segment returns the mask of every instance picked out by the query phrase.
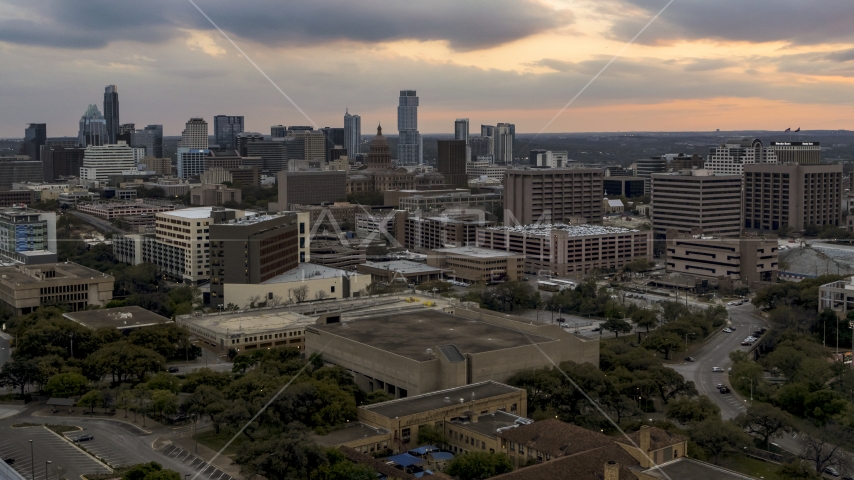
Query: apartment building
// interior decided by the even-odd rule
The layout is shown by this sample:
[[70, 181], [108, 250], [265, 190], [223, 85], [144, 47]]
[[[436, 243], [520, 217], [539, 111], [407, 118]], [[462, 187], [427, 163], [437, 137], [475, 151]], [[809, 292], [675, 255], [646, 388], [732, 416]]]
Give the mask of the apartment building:
[[678, 273], [715, 281], [730, 281], [732, 285], [754, 287], [776, 281], [778, 269], [778, 247], [776, 237], [768, 239], [760, 237], [727, 238], [710, 236], [699, 234], [691, 235], [681, 234], [669, 228], [666, 239], [666, 272], [671, 273]]
[[583, 168], [558, 169], [526, 168], [522, 169], [507, 169], [504, 184], [504, 225], [527, 225], [540, 222], [551, 223], [583, 219], [583, 223], [602, 224], [603, 174], [603, 169]]
[[681, 233], [689, 233], [700, 228], [705, 234], [718, 236], [731, 237], [740, 235], [742, 222], [741, 211], [742, 179], [741, 175], [716, 175], [712, 170], [683, 170], [679, 172], [655, 174], [651, 175], [652, 182], [651, 197], [653, 230], [656, 237], [663, 238], [668, 229], [675, 229]]
[[618, 269], [630, 262], [641, 259], [652, 260], [652, 232], [593, 225], [570, 225], [558, 223], [554, 224], [528, 225], [513, 227], [504, 226], [478, 229], [477, 246], [521, 254], [525, 256], [525, 272], [533, 274], [546, 273], [557, 276], [581, 276], [598, 269]]
[[799, 231], [812, 224], [818, 226], [829, 225], [840, 226], [841, 213], [843, 169], [842, 165], [820, 165], [779, 164], [775, 165], [749, 165], [744, 168], [744, 228], [765, 231], [774, 231], [785, 225]]

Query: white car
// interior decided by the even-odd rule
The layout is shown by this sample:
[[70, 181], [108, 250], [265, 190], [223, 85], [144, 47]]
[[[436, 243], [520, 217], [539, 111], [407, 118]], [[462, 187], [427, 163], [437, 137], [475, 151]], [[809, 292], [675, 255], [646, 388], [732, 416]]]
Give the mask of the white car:
[[725, 333], [730, 333], [733, 331], [729, 328], [724, 328], [723, 331]]
[[724, 369], [720, 367], [713, 367], [712, 371], [715, 372], [724, 372]]

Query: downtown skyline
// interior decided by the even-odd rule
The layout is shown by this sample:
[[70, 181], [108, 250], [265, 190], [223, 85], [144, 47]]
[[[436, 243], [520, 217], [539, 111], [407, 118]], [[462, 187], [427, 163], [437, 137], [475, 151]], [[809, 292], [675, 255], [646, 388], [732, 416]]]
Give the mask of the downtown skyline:
[[[278, 6], [268, 1], [239, 6], [200, 1], [196, 3], [319, 127], [340, 126], [345, 108], [361, 116], [366, 125], [395, 125], [398, 90], [416, 89], [420, 98], [419, 129], [423, 134], [452, 133], [454, 118], [469, 117], [472, 125], [513, 122], [520, 133], [537, 133], [668, 2], [632, 0], [611, 0], [594, 4], [574, 2], [514, 2], [485, 12], [474, 4], [436, 3], [428, 12], [423, 6], [372, 2], [357, 7], [347, 4]], [[729, 130], [854, 129], [854, 101], [849, 93], [854, 79], [854, 37], [844, 20], [854, 15], [854, 5], [830, 1], [817, 7], [794, 1], [709, 6], [702, 2], [676, 0], [544, 132]], [[177, 136], [189, 117], [207, 118], [223, 113], [246, 116], [245, 130], [266, 133], [271, 125], [310, 123], [188, 2], [154, 2], [148, 6], [87, 2], [84, 9], [76, 1], [55, 2], [41, 13], [24, 1], [0, 0], [0, 47], [8, 67], [2, 75], [5, 93], [0, 100], [0, 137], [21, 137], [26, 122], [47, 123], [48, 136], [74, 136], [79, 118], [89, 104], [100, 104], [105, 84], [120, 86], [123, 122], [164, 125], [164, 135]], [[418, 26], [400, 27], [409, 17], [419, 17]], [[323, 21], [340, 28], [317, 28]]]

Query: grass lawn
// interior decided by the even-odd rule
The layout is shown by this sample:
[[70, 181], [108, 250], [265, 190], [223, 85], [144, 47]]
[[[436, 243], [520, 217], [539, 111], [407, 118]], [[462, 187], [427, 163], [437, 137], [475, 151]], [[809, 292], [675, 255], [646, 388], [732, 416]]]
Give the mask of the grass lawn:
[[[194, 438], [200, 443], [213, 450], [218, 451], [232, 438], [234, 434], [233, 432], [229, 433], [223, 430], [217, 435], [214, 430], [197, 433]], [[241, 445], [249, 439], [245, 435], [241, 434], [231, 443], [227, 449], [223, 451], [223, 455], [230, 456], [235, 455], [238, 451]]]
[[719, 466], [732, 470], [757, 478], [762, 478], [766, 480], [784, 480], [776, 472], [780, 467], [779, 465], [743, 455], [732, 455], [720, 458]]

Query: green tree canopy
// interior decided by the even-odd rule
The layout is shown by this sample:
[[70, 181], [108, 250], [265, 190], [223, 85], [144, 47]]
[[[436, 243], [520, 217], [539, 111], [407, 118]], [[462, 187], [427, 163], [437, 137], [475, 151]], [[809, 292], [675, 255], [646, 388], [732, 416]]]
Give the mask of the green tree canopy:
[[448, 464], [446, 468], [445, 473], [453, 477], [457, 477], [461, 480], [477, 480], [484, 479], [512, 471], [513, 467], [509, 459], [506, 455], [499, 453], [490, 453], [482, 451], [471, 451], [455, 456]]

